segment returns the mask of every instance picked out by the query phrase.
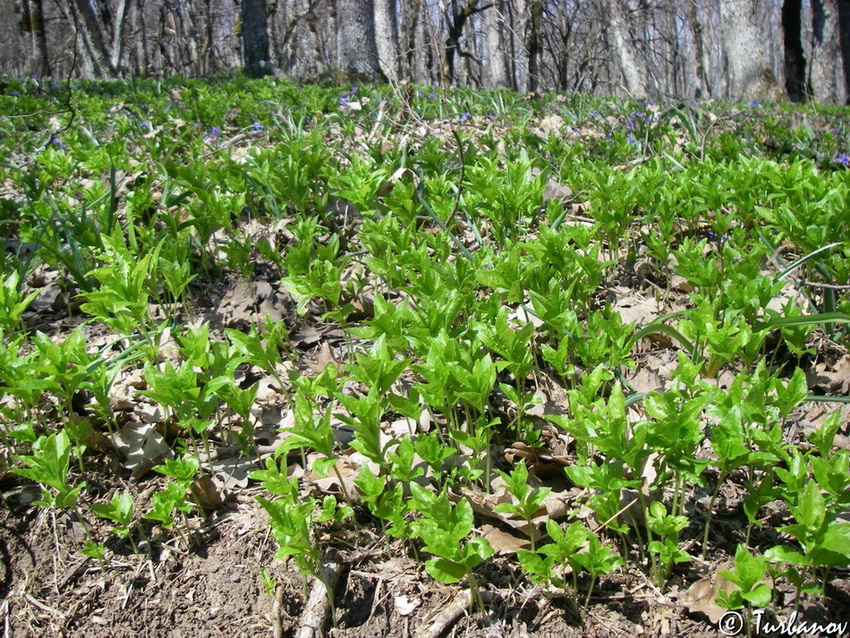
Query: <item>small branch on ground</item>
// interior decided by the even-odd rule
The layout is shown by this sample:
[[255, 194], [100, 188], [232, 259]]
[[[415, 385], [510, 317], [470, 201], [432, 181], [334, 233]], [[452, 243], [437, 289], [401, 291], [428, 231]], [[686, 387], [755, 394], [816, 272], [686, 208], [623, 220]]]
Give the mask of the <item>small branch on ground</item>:
[[327, 561], [322, 564], [323, 577], [314, 580], [300, 623], [296, 638], [322, 638], [326, 635], [324, 628], [332, 609], [331, 597], [333, 596], [341, 571], [341, 566], [338, 562]]
[[471, 590], [466, 589], [457, 594], [453, 601], [434, 617], [432, 622], [417, 633], [415, 638], [436, 638], [441, 635], [461, 617], [471, 605], [473, 599]]
[[820, 288], [834, 290], [850, 290], [850, 285], [842, 284], [830, 284], [821, 282], [817, 282], [803, 281], [802, 284], [803, 285]]

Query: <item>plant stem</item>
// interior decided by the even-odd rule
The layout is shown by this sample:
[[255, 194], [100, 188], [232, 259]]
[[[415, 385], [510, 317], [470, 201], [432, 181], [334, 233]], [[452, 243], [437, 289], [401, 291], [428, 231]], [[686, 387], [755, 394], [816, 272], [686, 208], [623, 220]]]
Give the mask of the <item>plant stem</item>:
[[715, 502], [719, 494], [722, 485], [727, 475], [727, 471], [725, 469], [721, 471], [709, 502], [706, 518], [701, 555], [701, 559], [705, 557], [708, 541], [710, 526]]

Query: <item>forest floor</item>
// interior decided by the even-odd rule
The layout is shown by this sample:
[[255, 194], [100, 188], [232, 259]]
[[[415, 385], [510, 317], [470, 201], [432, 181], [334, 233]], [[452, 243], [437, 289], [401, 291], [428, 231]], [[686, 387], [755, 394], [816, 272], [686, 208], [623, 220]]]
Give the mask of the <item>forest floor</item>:
[[[845, 560], [812, 572], [825, 577], [802, 598], [786, 573], [762, 574], [753, 585], [769, 584], [771, 605], [749, 618], [746, 610], [729, 612], [715, 600], [737, 590], [721, 573], [741, 569], [735, 552], [746, 545], [757, 552], [794, 542], [787, 532], [799, 514], [796, 501], [781, 489], [745, 516], [755, 476], [769, 475], [770, 462], [726, 468], [716, 456], [711, 427], [717, 423], [706, 413], [691, 453], [700, 481], [684, 482], [672, 499], [650, 466], [665, 453], [659, 443], [640, 474], [625, 472], [637, 490], [615, 488], [620, 509], [606, 521], [591, 499], [604, 490], [579, 485], [564, 470], [576, 465], [587, 444], [580, 431], [555, 427], [575, 412], [583, 379], [606, 366], [618, 372], [593, 390], [593, 411], [611, 409], [628, 387], [630, 402], [621, 409], [632, 427], [660, 417], [641, 402], [677, 390], [686, 357], [681, 332], [659, 329], [630, 342], [634, 329], [663, 322], [666, 317], [696, 317], [695, 285], [665, 261], [650, 258], [642, 241], [653, 234], [654, 212], [628, 203], [625, 223], [614, 219], [608, 226], [606, 194], [634, 179], [661, 184], [666, 169], [655, 167], [650, 133], [639, 150], [631, 136], [634, 115], [588, 116], [584, 122], [544, 110], [529, 116], [520, 127], [482, 114], [423, 120], [398, 107], [394, 124], [383, 111], [353, 114], [354, 90], [328, 109], [361, 119], [347, 127], [332, 119], [303, 150], [315, 153], [316, 138], [339, 160], [335, 188], [314, 196], [324, 202], [324, 210], [286, 208], [284, 217], [270, 220], [255, 211], [241, 214], [257, 202], [240, 200], [239, 212], [225, 215], [231, 226], [208, 236], [221, 268], [210, 270], [202, 247], [200, 265], [179, 304], [151, 300], [148, 314], [159, 326], [147, 366], [122, 360], [126, 338], [86, 313], [85, 296], [61, 264], [40, 263], [27, 271], [23, 291], [35, 294], [22, 316], [22, 330], [4, 332], [4, 360], [12, 370], [10, 351], [25, 357], [52, 356], [44, 342], [8, 345], [15, 333], [30, 338], [40, 332], [57, 344], [82, 334], [87, 352], [118, 360], [105, 405], [99, 405], [96, 391], [80, 384], [64, 404], [58, 391], [42, 396], [27, 408], [22, 397], [35, 386], [3, 376], [3, 431], [20, 434], [12, 420], [32, 415], [32, 442], [23, 435], [5, 438], [0, 444], [0, 630], [3, 637], [88, 636], [208, 637], [216, 636], [439, 638], [696, 636], [736, 635], [788, 636], [781, 623], [794, 619], [810, 630], [806, 635], [850, 635], [850, 580]], [[406, 539], [388, 534], [390, 517], [382, 520], [358, 492], [363, 468], [379, 473], [357, 444], [362, 433], [345, 420], [353, 410], [340, 407], [346, 398], [371, 395], [363, 369], [376, 337], [362, 332], [379, 324], [379, 294], [397, 306], [427, 309], [429, 285], [454, 301], [456, 292], [431, 284], [422, 261], [404, 263], [419, 247], [434, 266], [435, 280], [456, 282], [462, 299], [478, 308], [454, 308], [458, 322], [448, 322], [458, 342], [470, 344], [476, 366], [504, 354], [480, 341], [471, 328], [486, 334], [508, 312], [506, 332], [521, 333], [521, 326], [535, 325], [523, 348], [532, 353], [533, 369], [519, 380], [506, 364], [488, 388], [481, 412], [497, 425], [492, 439], [482, 448], [501, 476], [482, 489], [479, 466], [460, 432], [442, 472], [430, 470], [419, 456], [411, 463], [424, 470], [410, 481], [441, 485], [456, 510], [466, 503], [476, 515], [470, 538], [485, 539], [494, 554], [464, 574], [459, 583], [441, 584], [422, 565], [429, 554], [409, 530]], [[278, 560], [281, 535], [274, 532], [260, 497], [269, 497], [267, 487], [248, 475], [278, 456], [273, 453], [297, 428], [293, 395], [305, 393], [303, 379], [314, 380], [334, 368], [340, 385], [319, 407], [335, 405], [332, 426], [336, 473], [323, 476], [315, 462], [323, 459], [308, 446], [296, 446], [281, 457], [283, 472], [298, 482], [298, 501], [330, 497], [340, 513], [351, 494], [351, 515], [318, 522], [309, 531], [327, 576], [335, 609], [328, 613], [322, 585], [291, 558]], [[598, 149], [621, 127], [619, 145], [633, 154], [611, 161], [604, 170], [615, 176], [583, 191], [567, 183], [569, 166], [553, 170], [542, 180], [528, 217], [509, 242], [491, 216], [479, 226], [459, 212], [485, 187], [488, 175], [475, 172], [493, 155], [492, 180], [504, 179], [506, 166], [528, 160], [525, 148], [520, 153], [510, 143], [527, 142], [549, 162], [542, 140]], [[203, 367], [187, 363], [199, 333], [204, 346], [229, 343], [235, 358], [239, 334], [256, 334], [259, 326], [285, 325], [286, 341], [268, 368], [239, 350], [240, 364], [230, 371], [236, 388], [256, 390], [245, 419], [219, 401], [203, 441], [175, 419], [156, 388], [156, 374]], [[570, 353], [577, 365], [558, 373], [549, 334], [509, 286], [514, 276], [541, 298], [556, 291], [519, 269], [531, 255], [546, 265], [548, 253], [534, 253], [546, 240], [541, 216], [557, 217], [561, 242], [599, 242], [591, 260], [576, 266], [573, 293], [587, 283], [587, 294], [574, 318], [586, 331], [583, 343], [600, 337], [598, 349]], [[820, 397], [847, 397], [850, 371], [845, 335], [824, 329], [823, 321], [803, 335], [797, 354], [775, 332], [759, 336], [759, 358], [769, 359], [775, 379], [789, 386], [795, 378]], [[543, 542], [546, 521], [579, 521], [625, 560], [608, 573], [577, 575], [575, 586], [561, 589], [528, 576], [517, 555], [532, 549], [531, 537]], [[799, 399], [771, 433], [782, 448], [820, 459], [812, 434], [836, 423], [829, 449], [820, 451], [840, 469], [850, 447], [850, 403]], [[43, 507], [37, 502], [52, 491], [9, 471], [40, 452], [35, 435], [45, 435], [58, 423], [63, 432], [84, 422], [84, 455], [75, 451], [65, 478], [72, 485], [85, 486], [74, 507]], [[448, 410], [426, 409], [414, 420], [402, 403], [423, 382], [425, 354], [401, 349], [387, 361], [407, 361], [393, 382], [394, 408], [381, 411], [376, 430], [384, 450], [399, 450], [411, 429], [423, 438], [450, 425]], [[346, 304], [344, 327], [339, 318], [339, 294], [334, 305], [294, 286], [296, 260], [282, 262], [257, 248], [262, 244], [290, 257], [306, 240], [296, 238], [310, 219], [321, 220], [312, 239], [313, 263], [338, 265]], [[675, 246], [698, 245], [697, 260], [717, 259], [727, 274], [745, 262], [754, 245], [728, 247], [743, 239], [753, 224], [742, 222], [735, 239], [716, 239], [717, 210], [677, 220]], [[673, 564], [665, 578], [653, 578], [644, 533], [643, 498], [668, 505], [686, 518], [674, 536], [687, 559]], [[196, 141], [197, 160], [225, 167], [217, 178], [220, 187], [268, 144], [269, 125], [223, 139]], [[375, 220], [407, 212], [416, 246], [395, 248], [408, 280], [398, 289], [389, 284], [394, 269], [361, 260], [378, 237]], [[203, 469], [194, 476], [184, 510], [175, 509], [173, 525], [152, 517], [159, 495], [169, 493], [174, 476], [161, 476], [150, 469], [182, 454], [195, 456]], [[723, 344], [705, 342], [706, 361], [716, 354], [721, 365], [692, 384], [699, 391], [718, 398], [735, 392], [738, 376], [756, 383], [754, 367], [735, 352], [723, 359]], [[424, 187], [412, 214], [397, 192], [409, 187], [408, 204], [422, 177], [405, 167], [407, 149], [451, 173], [458, 188], [443, 187], [432, 175], [430, 202], [441, 204], [439, 219], [424, 214]], [[529, 485], [549, 491], [529, 524], [497, 506], [513, 503], [504, 478], [522, 464], [528, 466]], [[689, 142], [683, 119], [670, 129], [671, 153], [705, 153], [711, 139], [727, 134], [725, 144], [737, 131], [731, 114], [709, 135]], [[127, 493], [135, 506], [129, 538], [87, 506]], [[153, 189], [157, 194], [134, 223], [166, 233], [165, 210], [179, 210], [162, 178]], [[782, 249], [760, 255], [756, 272], [773, 283], [792, 259], [812, 252], [785, 239]], [[826, 304], [825, 298], [801, 294], [802, 284], [779, 286], [770, 308]], [[153, 182], [154, 162], [113, 182], [111, 196], [126, 199], [133, 186]], [[366, 215], [352, 200], [357, 186], [339, 186], [350, 171], [372, 180], [367, 191], [376, 204]], [[466, 272], [462, 256], [492, 249], [491, 279]], [[529, 396], [526, 439], [513, 436], [521, 418], [507, 393], [519, 388]], [[828, 519], [838, 528], [850, 522], [839, 476]], [[36, 248], [21, 234], [11, 238], [7, 252], [17, 257]], [[24, 202], [22, 181], [4, 183], [3, 201]], [[191, 375], [195, 399], [212, 386], [206, 372]], [[844, 321], [841, 286], [828, 321]], [[200, 198], [213, 187], [180, 173]], [[532, 183], [542, 175], [533, 160], [519, 182]], [[472, 414], [477, 397], [469, 390], [456, 403]], [[822, 151], [802, 154], [803, 161], [830, 165]], [[757, 143], [765, 153], [777, 151], [772, 136], [779, 127]], [[483, 611], [471, 595], [469, 572], [479, 584]], [[408, 523], [426, 512], [411, 507], [400, 512]], [[351, 160], [366, 147], [378, 160]], [[614, 462], [597, 450], [591, 457], [603, 466]], [[388, 159], [402, 146], [401, 168]], [[743, 171], [720, 162], [708, 170]], [[164, 255], [151, 239], [145, 254]], [[94, 264], [108, 264], [101, 245]], [[507, 282], [492, 283], [503, 265]], [[847, 221], [834, 224], [829, 232], [842, 233]], [[493, 211], [483, 195], [477, 210]], [[245, 261], [237, 261], [239, 246], [247, 246]], [[623, 349], [612, 365], [608, 349]], [[763, 307], [757, 319], [776, 318]], [[707, 523], [711, 531], [709, 544], [702, 544]], [[174, 234], [195, 232], [187, 223]], [[294, 202], [299, 193], [277, 194]], [[500, 182], [503, 190], [525, 186]], [[620, 530], [606, 529], [616, 517]], [[329, 260], [324, 251], [338, 242]], [[824, 235], [819, 242], [844, 240]]]

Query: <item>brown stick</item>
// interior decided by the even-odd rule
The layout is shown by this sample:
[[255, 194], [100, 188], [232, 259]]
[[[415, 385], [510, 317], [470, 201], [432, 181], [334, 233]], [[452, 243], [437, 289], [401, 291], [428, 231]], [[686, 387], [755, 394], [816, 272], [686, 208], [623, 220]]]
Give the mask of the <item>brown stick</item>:
[[471, 605], [472, 601], [472, 595], [471, 590], [466, 589], [457, 594], [453, 601], [434, 617], [432, 622], [417, 633], [415, 638], [436, 638], [457, 621]]
[[803, 281], [802, 284], [808, 286], [827, 289], [836, 290], [850, 290], [850, 285], [842, 284], [829, 284], [821, 282], [817, 282]]
[[322, 564], [323, 575], [321, 579], [315, 578], [304, 610], [301, 617], [299, 629], [295, 638], [323, 638], [325, 634], [324, 628], [332, 608], [331, 599], [339, 579], [341, 568], [339, 563], [328, 561]]

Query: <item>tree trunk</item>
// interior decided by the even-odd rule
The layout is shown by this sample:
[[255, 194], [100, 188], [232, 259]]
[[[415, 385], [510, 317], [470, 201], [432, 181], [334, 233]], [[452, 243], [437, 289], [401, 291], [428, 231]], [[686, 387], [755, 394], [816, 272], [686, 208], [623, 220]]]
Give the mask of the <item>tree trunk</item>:
[[338, 0], [337, 11], [337, 42], [339, 67], [354, 79], [376, 80], [382, 75], [376, 42], [375, 23], [375, 6], [373, 0]]
[[777, 83], [773, 72], [768, 64], [762, 44], [764, 38], [757, 26], [753, 0], [720, 0], [720, 29], [726, 63], [727, 90], [725, 98], [735, 100], [753, 100], [776, 99]]
[[89, 60], [94, 74], [99, 77], [116, 77], [116, 71], [111, 62], [111, 56], [106, 47], [104, 34], [93, 6], [88, 0], [76, 0], [68, 3], [74, 19], [79, 34], [82, 39], [85, 54]]
[[374, 0], [374, 6], [375, 38], [381, 71], [389, 80], [394, 81], [399, 79], [400, 60], [398, 30], [398, 16], [396, 4], [396, 0]]
[[843, 65], [843, 73], [845, 100], [845, 104], [850, 105], [850, 0], [838, 0], [839, 28], [839, 36]]
[[29, 73], [38, 77], [49, 76], [51, 73], [44, 21], [44, 15], [43, 0], [23, 0], [21, 27], [29, 35], [31, 56], [29, 62]]
[[834, 103], [844, 103], [846, 99], [845, 76], [841, 57], [840, 32], [838, 0], [811, 0], [812, 17], [811, 32], [811, 48], [808, 80], [811, 92], [819, 102]]
[[631, 3], [620, 0], [611, 0], [608, 7], [609, 23], [609, 29], [613, 46], [619, 63], [622, 80], [622, 85], [629, 97], [640, 97], [646, 95], [645, 68], [639, 64], [636, 51], [634, 46], [629, 14], [632, 10]]
[[803, 48], [802, 37], [802, 0], [785, 0], [782, 7], [782, 27], [784, 39], [784, 54], [785, 84], [789, 99], [793, 102], [804, 102], [812, 91], [806, 80], [806, 61]]
[[270, 72], [269, 57], [269, 47], [266, 0], [241, 0], [241, 34], [243, 46], [243, 55], [245, 74], [249, 77], [257, 78], [266, 75]]
[[528, 91], [533, 92], [539, 91], [540, 86], [540, 67], [541, 45], [541, 27], [543, 4], [542, 0], [531, 0], [528, 5], [529, 13], [527, 28], [526, 48], [528, 55]]

